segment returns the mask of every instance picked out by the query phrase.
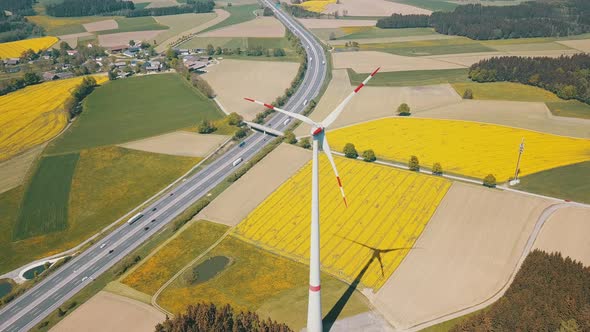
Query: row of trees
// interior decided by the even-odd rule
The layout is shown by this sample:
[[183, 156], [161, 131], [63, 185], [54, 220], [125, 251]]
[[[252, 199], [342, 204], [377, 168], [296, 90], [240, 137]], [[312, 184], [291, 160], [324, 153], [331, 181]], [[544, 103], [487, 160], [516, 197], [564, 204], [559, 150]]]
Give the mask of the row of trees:
[[112, 13], [122, 15], [128, 17], [155, 16], [172, 15], [186, 13], [203, 13], [210, 12], [214, 9], [215, 4], [213, 0], [187, 0], [186, 4], [179, 6], [160, 7], [139, 9], [123, 11], [118, 13]]
[[35, 73], [31, 72], [26, 72], [23, 78], [19, 78], [7, 80], [0, 81], [0, 96], [4, 95], [11, 92], [21, 89], [29, 85], [33, 85], [41, 82], [42, 78]]
[[233, 308], [228, 304], [219, 308], [212, 303], [200, 303], [196, 305], [189, 305], [184, 313], [178, 314], [172, 319], [167, 318], [164, 322], [158, 324], [155, 328], [155, 332], [179, 332], [183, 331], [204, 332], [216, 331], [237, 332], [244, 332], [248, 331], [261, 332], [293, 332], [286, 324], [273, 321], [269, 318], [265, 320], [261, 318], [255, 312], [235, 312]]
[[563, 56], [556, 58], [543, 57], [539, 58], [519, 57], [514, 56], [506, 57], [497, 57], [480, 61], [470, 67], [469, 76], [473, 81], [482, 82], [507, 81], [516, 82], [536, 86], [553, 92], [563, 99], [576, 99], [586, 103], [590, 103], [590, 54], [576, 54], [571, 56]]
[[575, 35], [590, 32], [590, 2], [583, 0], [563, 0], [565, 1], [541, 2], [527, 2], [512, 6], [483, 6], [479, 4], [470, 4], [456, 7], [453, 12], [435, 12], [430, 15], [404, 15], [394, 14], [390, 17], [378, 20], [377, 27], [384, 28], [399, 28], [432, 27], [438, 32], [444, 34], [465, 36], [473, 39], [484, 40], [493, 39], [562, 36]]
[[568, 331], [574, 332], [590, 331], [590, 268], [568, 257], [564, 258], [560, 253], [553, 253], [549, 254], [539, 250], [535, 250], [528, 255], [513, 282], [502, 298], [484, 310], [462, 321], [450, 330], [454, 332], [473, 331]]
[[261, 46], [251, 47], [243, 50], [239, 47], [235, 49], [231, 48], [222, 48], [218, 46], [214, 47], [212, 44], [208, 44], [206, 49], [206, 53], [211, 56], [214, 55], [238, 55], [255, 56], [278, 57], [286, 56], [286, 51], [282, 48], [264, 48]]

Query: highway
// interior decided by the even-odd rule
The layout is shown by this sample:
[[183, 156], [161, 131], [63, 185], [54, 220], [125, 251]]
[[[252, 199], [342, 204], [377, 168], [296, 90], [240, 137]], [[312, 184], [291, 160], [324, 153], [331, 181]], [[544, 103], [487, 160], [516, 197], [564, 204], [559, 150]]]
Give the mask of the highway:
[[[117, 228], [100, 241], [77, 256], [22, 295], [0, 310], [0, 331], [28, 331], [86, 286], [157, 232], [192, 204], [205, 195], [213, 188], [255, 155], [271, 141], [272, 137], [256, 132], [246, 138], [244, 146], [240, 147], [236, 145], [202, 170], [171, 189], [141, 212], [144, 216], [133, 224], [125, 224]], [[273, 9], [277, 18], [300, 39], [306, 50], [308, 59], [308, 67], [303, 82], [283, 108], [298, 113], [303, 112], [305, 100], [309, 101], [316, 97], [321, 88], [326, 76], [325, 56], [322, 47], [313, 36], [291, 17], [275, 7], [271, 1], [261, 0], [265, 5]], [[276, 112], [265, 124], [275, 130], [284, 130], [290, 123], [286, 125], [287, 116]], [[231, 165], [239, 158], [244, 160], [237, 166]]]

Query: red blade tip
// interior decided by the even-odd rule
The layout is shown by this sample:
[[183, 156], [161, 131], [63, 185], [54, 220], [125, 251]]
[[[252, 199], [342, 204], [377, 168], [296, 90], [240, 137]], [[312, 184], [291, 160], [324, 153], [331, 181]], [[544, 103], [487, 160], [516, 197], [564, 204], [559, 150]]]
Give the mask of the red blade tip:
[[380, 70], [380, 67], [379, 67], [370, 75], [373, 76]]
[[246, 100], [252, 102], [254, 102], [254, 99], [248, 98], [243, 98]]

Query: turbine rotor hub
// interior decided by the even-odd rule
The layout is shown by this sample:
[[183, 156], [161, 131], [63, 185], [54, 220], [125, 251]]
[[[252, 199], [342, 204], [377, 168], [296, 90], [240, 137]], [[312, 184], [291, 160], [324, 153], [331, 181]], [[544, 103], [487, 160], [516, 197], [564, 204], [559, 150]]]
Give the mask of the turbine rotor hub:
[[313, 136], [316, 136], [320, 134], [324, 131], [324, 128], [322, 127], [315, 127], [317, 128], [312, 128], [312, 131], [311, 132]]

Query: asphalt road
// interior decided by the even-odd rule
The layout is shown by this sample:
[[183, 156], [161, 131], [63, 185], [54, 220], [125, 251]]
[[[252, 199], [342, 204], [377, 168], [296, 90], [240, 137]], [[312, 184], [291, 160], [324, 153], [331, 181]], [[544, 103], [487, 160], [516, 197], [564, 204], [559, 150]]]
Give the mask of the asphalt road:
[[[125, 224], [117, 228], [103, 239], [76, 257], [12, 302], [0, 310], [0, 331], [28, 331], [104, 272], [144, 242], [192, 204], [207, 193], [245, 162], [249, 160], [273, 139], [261, 133], [255, 133], [246, 138], [244, 147], [235, 146], [195, 175], [182, 182], [141, 212], [144, 216], [132, 225]], [[277, 18], [289, 29], [300, 38], [306, 50], [308, 58], [308, 68], [303, 82], [284, 108], [291, 111], [301, 113], [304, 108], [304, 101], [313, 99], [319, 92], [326, 76], [325, 56], [322, 47], [311, 34], [292, 18], [278, 9], [268, 0], [261, 1], [273, 9]], [[283, 130], [289, 125], [284, 123], [288, 116], [277, 113], [265, 125], [278, 130]], [[235, 167], [231, 164], [239, 158], [244, 159], [240, 165]]]

